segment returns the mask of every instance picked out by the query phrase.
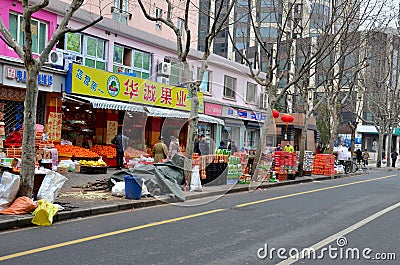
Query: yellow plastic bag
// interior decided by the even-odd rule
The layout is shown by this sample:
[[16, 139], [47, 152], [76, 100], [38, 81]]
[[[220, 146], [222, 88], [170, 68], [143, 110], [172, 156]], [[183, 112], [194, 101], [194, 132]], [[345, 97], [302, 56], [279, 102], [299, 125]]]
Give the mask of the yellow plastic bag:
[[49, 226], [52, 224], [53, 220], [53, 216], [57, 213], [58, 209], [58, 207], [49, 202], [46, 201], [42, 199], [41, 199], [36, 202], [38, 202], [38, 206], [35, 211], [31, 212], [34, 216], [33, 220], [32, 218], [32, 223], [37, 225], [44, 226]]

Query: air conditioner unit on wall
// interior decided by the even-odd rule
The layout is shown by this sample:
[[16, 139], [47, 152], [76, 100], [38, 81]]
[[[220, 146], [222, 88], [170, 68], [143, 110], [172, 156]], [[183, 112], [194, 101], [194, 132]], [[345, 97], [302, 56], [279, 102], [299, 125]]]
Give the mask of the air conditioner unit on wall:
[[48, 60], [51, 64], [59, 66], [63, 66], [64, 62], [63, 53], [58, 51], [52, 50], [49, 54]]
[[157, 77], [157, 82], [159, 83], [168, 84], [169, 86], [169, 78], [163, 77], [159, 77], [161, 76]]
[[162, 62], [158, 64], [158, 74], [162, 75], [166, 75], [169, 76], [171, 72], [171, 64], [167, 62]]

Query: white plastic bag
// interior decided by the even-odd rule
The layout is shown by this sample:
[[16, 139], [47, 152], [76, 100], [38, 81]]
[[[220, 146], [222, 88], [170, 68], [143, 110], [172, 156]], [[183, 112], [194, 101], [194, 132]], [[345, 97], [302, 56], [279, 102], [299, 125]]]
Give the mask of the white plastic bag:
[[344, 166], [342, 165], [337, 165], [337, 167], [336, 171], [339, 173], [345, 173]]
[[190, 191], [202, 191], [201, 180], [200, 181], [199, 166], [197, 165], [195, 166], [194, 167], [192, 173], [190, 185]]
[[20, 176], [13, 174], [9, 172], [4, 172], [1, 179], [0, 186], [0, 210], [3, 210], [9, 207], [15, 199], [17, 194], [19, 190], [20, 180]]
[[144, 197], [151, 194], [149, 192], [147, 188], [147, 187], [143, 182], [141, 196]]
[[40, 187], [37, 195], [37, 199], [43, 199], [49, 202], [53, 203], [59, 192], [67, 179], [66, 177], [56, 172], [52, 171], [48, 173], [47, 173]]
[[112, 182], [115, 182], [113, 187], [112, 188], [112, 196], [116, 196], [121, 197], [125, 196], [125, 182], [121, 181], [120, 182], [116, 182], [112, 180]]

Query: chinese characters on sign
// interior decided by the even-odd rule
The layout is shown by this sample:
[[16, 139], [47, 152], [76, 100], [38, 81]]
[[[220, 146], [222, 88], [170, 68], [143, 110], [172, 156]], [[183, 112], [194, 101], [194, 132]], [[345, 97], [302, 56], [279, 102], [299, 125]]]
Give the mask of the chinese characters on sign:
[[111, 140], [117, 135], [118, 126], [118, 122], [116, 121], [107, 121], [107, 129], [106, 142], [107, 144], [111, 144]]
[[60, 141], [61, 139], [62, 119], [62, 113], [50, 112], [49, 115], [47, 125], [47, 131], [49, 138], [49, 140], [54, 141]]
[[[66, 90], [67, 93], [72, 93], [128, 102], [137, 103], [161, 107], [172, 108], [180, 110], [190, 110], [191, 106], [191, 102], [187, 88], [176, 87], [158, 83], [152, 81], [134, 77], [128, 75], [112, 73], [80, 65], [73, 64], [70, 77], [71, 79]], [[204, 113], [204, 108], [203, 95], [200, 91], [198, 94], [199, 104], [199, 113]]]
[[[27, 74], [26, 70], [22, 69], [16, 69], [11, 67], [7, 67], [6, 70], [6, 78], [9, 79], [14, 79], [18, 82], [22, 83], [26, 83], [27, 75]], [[47, 86], [52, 86], [53, 84], [53, 75], [51, 74], [39, 73], [38, 78], [38, 85]]]

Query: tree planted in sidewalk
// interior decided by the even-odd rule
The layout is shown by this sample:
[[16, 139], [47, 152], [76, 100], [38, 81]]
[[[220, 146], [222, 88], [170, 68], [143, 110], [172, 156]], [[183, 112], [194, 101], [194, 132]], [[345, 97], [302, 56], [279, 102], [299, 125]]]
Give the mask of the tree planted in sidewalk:
[[[190, 53], [190, 47], [192, 40], [192, 33], [189, 26], [189, 21], [198, 16], [194, 13], [205, 12], [208, 10], [202, 10], [194, 6], [190, 0], [185, 0], [181, 5], [185, 8], [179, 8], [173, 4], [170, 0], [165, 1], [167, 5], [166, 18], [159, 16], [152, 16], [150, 13], [153, 7], [151, 4], [145, 4], [142, 0], [138, 0], [139, 5], [144, 15], [148, 20], [163, 24], [170, 28], [174, 33], [176, 37], [177, 52], [178, 60], [182, 66], [185, 83], [188, 89], [188, 93], [191, 101], [191, 106], [189, 122], [188, 136], [186, 146], [186, 158], [184, 164], [184, 168], [186, 180], [186, 185], [190, 185], [192, 165], [192, 159], [195, 137], [197, 133], [197, 128], [199, 117], [198, 115], [199, 101], [197, 93], [202, 82], [205, 71], [207, 71], [207, 61], [211, 53], [211, 46], [215, 37], [228, 26], [226, 23], [236, 1], [222, 0], [216, 2], [216, 10], [210, 14], [212, 22], [210, 28], [205, 37], [203, 43], [204, 51], [201, 59], [201, 67], [199, 71], [200, 78], [194, 80], [190, 69], [190, 65], [187, 59]], [[182, 28], [173, 22], [173, 17], [184, 17]]]
[[26, 94], [24, 104], [24, 126], [22, 146], [21, 181], [19, 192], [19, 196], [26, 196], [31, 197], [33, 188], [33, 184], [35, 169], [36, 154], [35, 149], [36, 121], [36, 115], [38, 92], [38, 74], [46, 62], [49, 54], [54, 47], [58, 40], [68, 32], [79, 32], [86, 29], [102, 20], [102, 16], [90, 22], [81, 28], [73, 29], [68, 26], [69, 21], [73, 18], [74, 13], [83, 5], [84, 0], [73, 0], [70, 5], [66, 4], [66, 11], [56, 30], [49, 39], [40, 55], [36, 56], [32, 50], [32, 15], [37, 12], [46, 8], [49, 4], [51, 0], [32, 1], [22, 0], [23, 16], [23, 44], [18, 43], [0, 18], [0, 28], [1, 38], [9, 47], [13, 49], [23, 63], [26, 70]]

